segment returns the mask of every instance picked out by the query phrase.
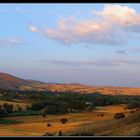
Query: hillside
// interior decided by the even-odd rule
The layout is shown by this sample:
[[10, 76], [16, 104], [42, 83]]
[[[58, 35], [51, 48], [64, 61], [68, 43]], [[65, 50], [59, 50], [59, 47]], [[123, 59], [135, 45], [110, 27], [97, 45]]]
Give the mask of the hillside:
[[20, 89], [20, 87], [25, 86], [29, 87], [33, 85], [34, 84], [43, 84], [43, 82], [32, 80], [27, 80], [16, 77], [9, 74], [0, 72], [0, 88], [5, 89], [15, 89], [13, 90], [18, 89]]
[[39, 90], [43, 91], [47, 90], [57, 92], [57, 91], [60, 92], [70, 91], [72, 92], [89, 93], [99, 92], [103, 94], [120, 95], [140, 95], [140, 88], [124, 87], [113, 87], [95, 86], [91, 86], [75, 83], [66, 84], [52, 83], [44, 83], [39, 81], [31, 80], [27, 80], [16, 77], [9, 74], [4, 73], [0, 73], [0, 88], [5, 89], [12, 89], [29, 90]]
[[[41, 136], [47, 132], [53, 134], [57, 134], [57, 132], [61, 130], [64, 136], [70, 136], [74, 134], [89, 134], [89, 135], [93, 134], [96, 136], [135, 136], [140, 134], [140, 116], [139, 118], [140, 113], [139, 111], [135, 112], [132, 114], [129, 112], [132, 110], [124, 110], [125, 106], [126, 105], [112, 105], [114, 106], [109, 106], [101, 107], [98, 109], [91, 111], [93, 112], [88, 112], [74, 113], [62, 115], [49, 115], [45, 118], [40, 115], [36, 116], [17, 116], [9, 117], [5, 118], [5, 120], [9, 120], [12, 122], [10, 125], [4, 124], [0, 124], [0, 135], [3, 136], [3, 135], [8, 136]], [[119, 120], [114, 120], [113, 117], [115, 113], [120, 112], [120, 111], [125, 113], [126, 117]], [[69, 121], [65, 124], [61, 124], [60, 119], [66, 117]], [[97, 115], [101, 113], [105, 113], [103, 117]], [[51, 123], [51, 127], [46, 126], [49, 123]], [[17, 123], [15, 121], [21, 122], [19, 124], [15, 124]]]
[[19, 87], [20, 86], [26, 84], [26, 80], [21, 79], [11, 75], [4, 73], [0, 73], [0, 88], [7, 89], [18, 89]]

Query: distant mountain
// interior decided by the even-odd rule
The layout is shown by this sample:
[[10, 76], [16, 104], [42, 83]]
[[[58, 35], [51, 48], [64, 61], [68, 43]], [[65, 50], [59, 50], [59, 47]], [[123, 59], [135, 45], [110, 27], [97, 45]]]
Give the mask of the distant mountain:
[[34, 84], [38, 84], [36, 83], [41, 84], [45, 84], [47, 83], [35, 80], [27, 79], [29, 80], [25, 80], [28, 82]]
[[57, 92], [64, 92], [68, 91], [72, 92], [76, 92], [88, 94], [93, 93], [107, 94], [114, 95], [140, 95], [140, 88], [122, 87], [116, 87], [94, 86], [90, 86], [78, 83], [72, 83], [66, 84], [51, 82], [53, 83], [46, 83], [38, 81], [32, 80], [27, 80], [16, 77], [6, 73], [1, 73], [0, 71], [0, 89], [11, 89], [30, 90], [34, 90], [43, 91], [47, 90]]

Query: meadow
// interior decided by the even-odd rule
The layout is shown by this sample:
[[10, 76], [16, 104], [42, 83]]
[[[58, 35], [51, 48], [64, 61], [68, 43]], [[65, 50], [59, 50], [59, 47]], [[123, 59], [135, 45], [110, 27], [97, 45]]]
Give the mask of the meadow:
[[[126, 114], [126, 118], [130, 116], [131, 114], [130, 112], [135, 109], [125, 109], [126, 105], [122, 104], [124, 105], [113, 105], [104, 107], [100, 107], [94, 110], [95, 111], [88, 112], [74, 113], [63, 115], [46, 115], [46, 117], [42, 117], [41, 115], [35, 116], [23, 116], [7, 117], [4, 119], [13, 121], [13, 123], [9, 124], [0, 124], [0, 135], [3, 136], [42, 136], [47, 133], [55, 135], [58, 135], [58, 132], [61, 131], [63, 135], [67, 136], [68, 135], [72, 135], [75, 133], [81, 133], [85, 132], [89, 133], [89, 135], [93, 134], [94, 135], [103, 135], [108, 132], [116, 129], [116, 126], [121, 125], [122, 127], [122, 123], [118, 124], [120, 120], [114, 120], [113, 115], [118, 112], [123, 112]], [[68, 120], [67, 124], [62, 124], [60, 120], [62, 118], [67, 118]], [[105, 116], [99, 116], [102, 112]], [[14, 123], [14, 121], [17, 121], [22, 123]], [[52, 124], [50, 125], [52, 126], [47, 126], [48, 123]], [[109, 127], [114, 126], [111, 128]], [[125, 126], [124, 124], [123, 127]]]
[[[61, 92], [39, 91], [16, 91], [4, 91], [6, 94], [1, 93], [0, 99], [0, 113], [1, 117], [0, 124], [0, 136], [56, 136], [60, 135], [65, 136], [102, 136], [109, 135], [107, 136], [120, 135], [139, 135], [139, 128], [140, 114], [139, 110], [140, 102], [140, 96], [116, 95], [107, 95], [101, 94], [96, 92], [91, 94], [75, 93], [69, 91], [67, 92]], [[114, 116], [119, 113], [123, 113], [124, 116], [118, 119], [114, 118]], [[68, 120], [64, 124], [62, 121], [62, 119]]]

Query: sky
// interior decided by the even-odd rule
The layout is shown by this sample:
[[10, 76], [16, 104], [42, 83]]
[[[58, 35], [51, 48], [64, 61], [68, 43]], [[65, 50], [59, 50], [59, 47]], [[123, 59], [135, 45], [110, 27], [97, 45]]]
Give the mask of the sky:
[[108, 4], [104, 3], [100, 4], [96, 3], [91, 4], [44, 4], [35, 3], [33, 4], [20, 4], [0, 4], [0, 71], [3, 72], [8, 73], [24, 79], [31, 79], [51, 83], [49, 82], [66, 83], [79, 83], [98, 86], [119, 86], [140, 87], [140, 4], [118, 3], [112, 3]]

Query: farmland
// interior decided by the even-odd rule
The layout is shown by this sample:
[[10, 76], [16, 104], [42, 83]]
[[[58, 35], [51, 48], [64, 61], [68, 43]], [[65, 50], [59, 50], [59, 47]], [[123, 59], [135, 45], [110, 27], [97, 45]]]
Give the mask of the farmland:
[[[39, 91], [35, 91], [25, 90], [27, 91], [19, 90], [1, 90], [0, 103], [1, 120], [0, 121], [0, 136], [56, 136], [60, 135], [65, 136], [100, 136], [127, 135], [139, 135], [139, 119], [140, 111], [139, 113], [140, 101], [140, 96], [136, 95], [110, 95], [102, 94], [97, 92], [89, 94], [83, 93], [77, 93], [68, 91], [64, 92]], [[118, 114], [122, 114], [121, 118], [116, 117]], [[64, 124], [62, 121], [62, 119], [67, 121]]]
[[[8, 124], [10, 125], [2, 124], [0, 126], [0, 134], [1, 136], [6, 135], [6, 136], [10, 135], [17, 136], [41, 136], [47, 132], [49, 133], [56, 134], [56, 136], [59, 131], [62, 131], [63, 135], [68, 135], [73, 133], [74, 132], [84, 131], [87, 129], [91, 129], [92, 133], [95, 135], [102, 135], [102, 132], [106, 132], [104, 131], [98, 131], [105, 125], [105, 126], [114, 124], [118, 126], [120, 125], [118, 119], [117, 121], [113, 119], [114, 114], [121, 111], [121, 112], [125, 112], [126, 116], [128, 117], [131, 115], [130, 112], [133, 109], [123, 109], [127, 106], [125, 105], [116, 105], [112, 106], [100, 107], [95, 110], [91, 112], [87, 112], [75, 113], [63, 115], [47, 115], [46, 117], [38, 116], [24, 116], [8, 117], [4, 119], [11, 120], [17, 120], [22, 123], [16, 124]], [[60, 121], [61, 118], [67, 118], [68, 120], [69, 121], [65, 124], [62, 124]], [[101, 113], [104, 113], [104, 117], [100, 116], [97, 115]], [[51, 125], [51, 127], [46, 126], [49, 122]], [[93, 132], [92, 130], [93, 128]]]

